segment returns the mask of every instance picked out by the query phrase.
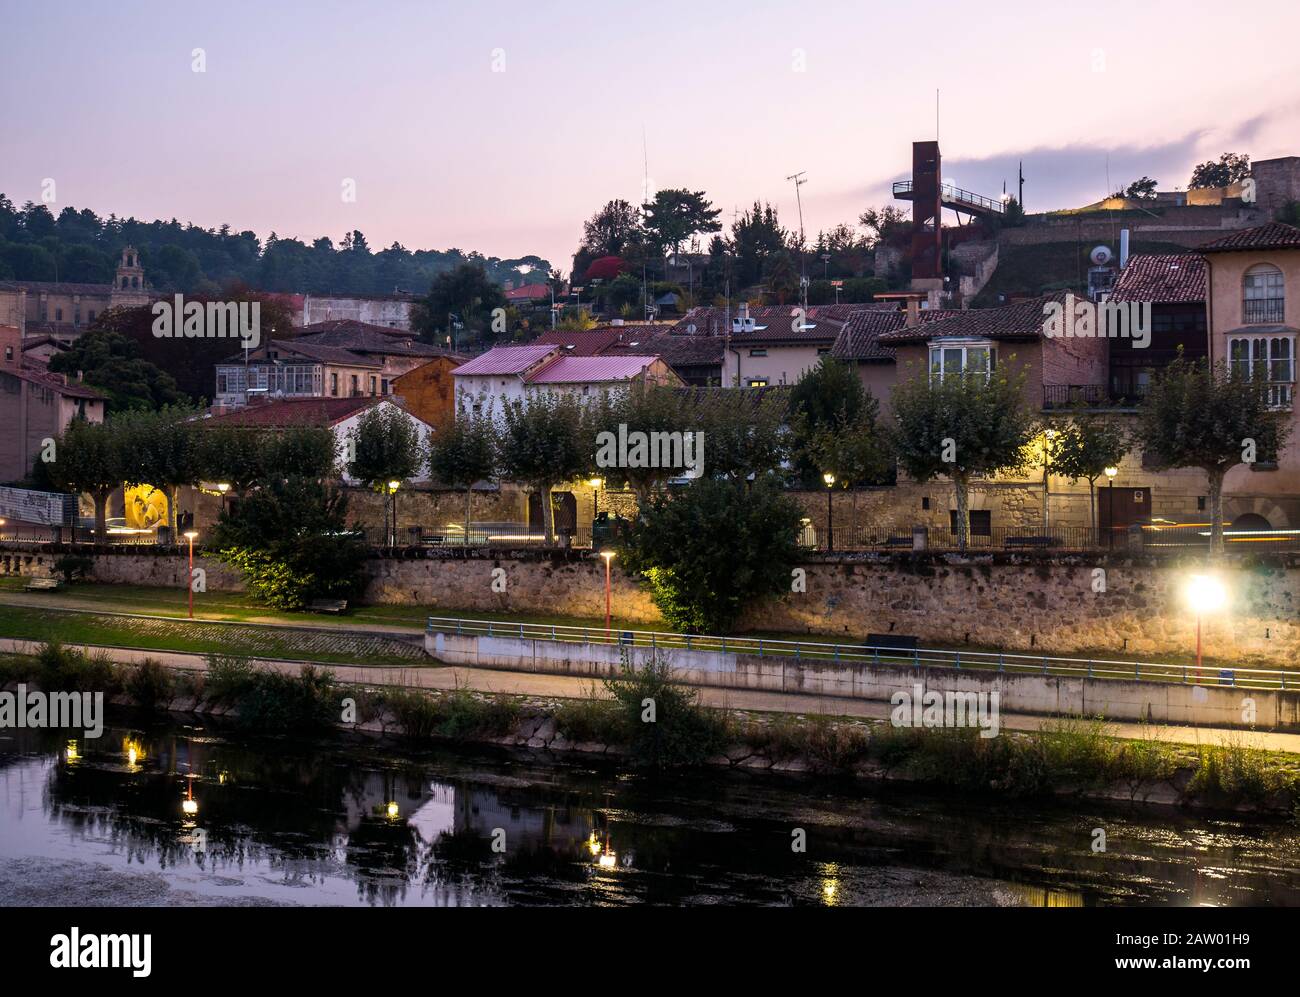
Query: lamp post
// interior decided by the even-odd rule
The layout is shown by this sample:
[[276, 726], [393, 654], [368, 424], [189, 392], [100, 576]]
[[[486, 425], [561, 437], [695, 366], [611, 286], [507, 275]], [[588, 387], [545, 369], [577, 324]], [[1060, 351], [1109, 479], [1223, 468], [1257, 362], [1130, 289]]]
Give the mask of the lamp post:
[[1050, 469], [1051, 444], [1058, 434], [1056, 430], [1048, 428], [1044, 432], [1043, 510], [1043, 524], [1044, 536], [1048, 533], [1050, 526], [1049, 502], [1050, 490], [1049, 485]]
[[0, 518], [0, 540], [3, 540], [3, 529], [6, 524], [6, 520], [4, 518]]
[[1113, 520], [1113, 510], [1114, 480], [1118, 473], [1118, 468], [1114, 466], [1108, 466], [1103, 470], [1108, 480], [1108, 499], [1107, 503], [1108, 519], [1109, 547], [1113, 548], [1115, 530], [1115, 526]]
[[596, 518], [598, 514], [598, 491], [603, 483], [603, 479], [599, 477], [593, 477], [588, 481], [593, 491], [592, 541], [594, 546], [595, 538], [594, 534], [595, 528]]
[[193, 530], [188, 530], [184, 534], [188, 542], [189, 554], [189, 567], [187, 588], [188, 590], [188, 617], [193, 620], [194, 565], [193, 567], [193, 546], [195, 538], [199, 535]]
[[1195, 575], [1190, 578], [1185, 592], [1188, 604], [1197, 615], [1196, 634], [1196, 672], [1198, 681], [1201, 677], [1202, 655], [1202, 622], [1204, 614], [1220, 609], [1226, 600], [1226, 594], [1222, 583], [1216, 578], [1206, 575]]
[[826, 550], [829, 554], [833, 549], [833, 523], [832, 490], [836, 479], [834, 474], [828, 471], [823, 474], [823, 480], [827, 486], [827, 539]]
[[610, 636], [611, 622], [611, 562], [616, 553], [607, 550], [599, 553], [604, 560], [605, 568], [605, 628], [607, 640]]
[[226, 496], [231, 487], [229, 483], [221, 482], [216, 486], [221, 498], [221, 514], [224, 515], [226, 508]]
[[388, 489], [391, 497], [392, 511], [392, 521], [391, 546], [395, 547], [397, 544], [398, 520], [397, 515], [396, 496], [401, 484], [400, 480], [390, 480], [388, 483]]

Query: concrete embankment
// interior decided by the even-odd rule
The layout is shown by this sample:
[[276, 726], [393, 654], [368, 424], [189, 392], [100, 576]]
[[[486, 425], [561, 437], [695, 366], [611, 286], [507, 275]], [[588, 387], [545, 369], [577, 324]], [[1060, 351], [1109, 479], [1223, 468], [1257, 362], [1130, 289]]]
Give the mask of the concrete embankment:
[[998, 693], [1002, 712], [1017, 714], [1102, 717], [1108, 720], [1291, 732], [1300, 731], [1300, 690], [1264, 690], [1167, 682], [1124, 681], [948, 668], [855, 664], [739, 653], [568, 642], [501, 636], [467, 635], [436, 631], [426, 634], [426, 651], [443, 662], [471, 667], [599, 679], [619, 671], [624, 657], [638, 667], [657, 653], [669, 662], [680, 681], [704, 687], [886, 702], [898, 691], [911, 693], [918, 684], [927, 692]]

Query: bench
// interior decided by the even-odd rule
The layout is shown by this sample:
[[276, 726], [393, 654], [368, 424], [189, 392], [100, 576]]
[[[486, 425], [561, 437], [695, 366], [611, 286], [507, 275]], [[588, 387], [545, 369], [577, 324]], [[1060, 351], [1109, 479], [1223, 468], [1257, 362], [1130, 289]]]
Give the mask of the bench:
[[53, 591], [58, 590], [61, 586], [61, 582], [55, 578], [45, 578], [31, 578], [24, 587], [26, 591]]
[[313, 612], [337, 614], [346, 610], [347, 606], [347, 600], [316, 599], [309, 604], [309, 610]]
[[1040, 547], [1055, 546], [1061, 543], [1060, 538], [1049, 536], [1013, 536], [1006, 539], [1005, 546], [1009, 548], [1016, 547]]
[[906, 650], [918, 650], [918, 640], [916, 636], [897, 634], [879, 634], [869, 633], [867, 638], [865, 646], [870, 648]]

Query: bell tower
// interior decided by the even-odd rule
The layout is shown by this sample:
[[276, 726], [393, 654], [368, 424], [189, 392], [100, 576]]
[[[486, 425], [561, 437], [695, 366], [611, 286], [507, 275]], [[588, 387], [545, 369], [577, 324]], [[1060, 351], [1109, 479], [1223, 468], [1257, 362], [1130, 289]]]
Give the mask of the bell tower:
[[138, 251], [132, 246], [125, 246], [115, 272], [111, 298], [113, 305], [122, 305], [147, 303], [148, 299], [145, 282], [144, 269], [140, 264]]

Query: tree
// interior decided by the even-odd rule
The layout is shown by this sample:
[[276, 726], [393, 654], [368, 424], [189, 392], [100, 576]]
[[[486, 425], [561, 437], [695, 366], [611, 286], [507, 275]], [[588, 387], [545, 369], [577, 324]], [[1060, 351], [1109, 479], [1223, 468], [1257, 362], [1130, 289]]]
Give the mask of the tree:
[[1156, 197], [1158, 182], [1154, 179], [1144, 175], [1142, 178], [1129, 184], [1123, 191], [1123, 195], [1129, 198], [1141, 200], [1150, 200]]
[[651, 202], [644, 206], [644, 227], [660, 256], [669, 250], [678, 253], [682, 244], [697, 234], [721, 231], [721, 223], [717, 220], [721, 210], [714, 208], [703, 192], [683, 189], [658, 190]]
[[760, 599], [789, 590], [792, 569], [800, 555], [797, 542], [803, 510], [770, 479], [763, 479], [749, 489], [737, 481], [702, 479], [677, 493], [654, 493], [627, 534], [622, 552], [627, 570], [640, 573], [649, 584], [654, 601], [671, 626], [688, 633], [725, 633], [745, 609]]
[[[163, 407], [186, 404], [188, 400], [179, 389], [173, 377], [152, 363], [142, 358], [134, 341], [116, 332], [96, 328], [88, 330], [72, 342], [68, 348], [53, 355], [49, 362], [49, 369], [54, 372], [83, 377], [85, 382], [106, 395], [106, 415], [134, 409], [155, 410]], [[190, 340], [181, 341], [187, 347]]]
[[198, 427], [189, 421], [193, 414], [190, 410], [169, 406], [156, 412], [132, 412], [121, 415], [117, 420], [124, 434], [123, 443], [127, 473], [124, 480], [133, 483], [148, 483], [164, 489], [168, 498], [168, 524], [175, 538], [177, 527], [177, 499], [179, 487], [197, 484], [204, 472], [202, 452], [198, 440]]
[[691, 399], [698, 412], [696, 420], [703, 428], [705, 453], [704, 472], [706, 476], [722, 477], [737, 481], [760, 477], [778, 468], [788, 455], [788, 443], [785, 422], [788, 401], [783, 390], [766, 388], [735, 390], [723, 388], [698, 388]]
[[1277, 454], [1291, 431], [1284, 414], [1270, 405], [1266, 370], [1252, 371], [1234, 367], [1230, 373], [1221, 363], [1212, 366], [1204, 359], [1192, 361], [1180, 356], [1155, 378], [1141, 406], [1138, 439], [1148, 460], [1158, 468], [1197, 467], [1207, 474], [1212, 556], [1223, 552], [1222, 515], [1222, 484], [1227, 472], [1238, 464], [1270, 459]]
[[[760, 281], [767, 272], [769, 262], [775, 255], [789, 249], [789, 235], [779, 222], [776, 210], [770, 205], [755, 201], [753, 207], [742, 215], [732, 226], [731, 248], [735, 258], [734, 275], [739, 285], [748, 286]], [[740, 288], [733, 286], [732, 293], [736, 294]]]
[[113, 423], [92, 424], [80, 419], [73, 419], [55, 444], [54, 459], [48, 466], [49, 476], [58, 487], [71, 491], [88, 493], [94, 502], [96, 538], [100, 543], [107, 540], [106, 513], [108, 499], [127, 477], [122, 435]]
[[896, 205], [886, 205], [879, 208], [869, 207], [859, 215], [859, 222], [868, 234], [868, 242], [873, 248], [881, 243], [889, 243], [905, 236], [910, 230], [911, 223], [906, 213]]
[[582, 247], [592, 259], [621, 256], [641, 230], [641, 219], [639, 210], [625, 200], [616, 199], [608, 202], [585, 223]]
[[347, 599], [354, 597], [361, 587], [361, 571], [367, 552], [356, 527], [347, 525], [347, 496], [328, 482], [297, 476], [271, 479], [225, 510], [214, 529], [210, 544], [219, 559], [242, 572], [251, 595], [275, 607], [300, 610], [315, 598]]
[[1095, 483], [1108, 467], [1117, 467], [1123, 458], [1133, 448], [1128, 434], [1118, 422], [1098, 415], [1075, 415], [1064, 423], [1054, 426], [1057, 432], [1050, 466], [1057, 474], [1074, 482], [1082, 479], [1088, 481], [1090, 500], [1090, 519], [1094, 526], [1099, 525], [1096, 514]]
[[791, 459], [796, 473], [804, 485], [820, 487], [822, 473], [829, 467], [810, 447], [814, 438], [826, 432], [839, 433], [864, 422], [867, 429], [873, 428], [879, 411], [878, 402], [867, 392], [852, 365], [823, 356], [815, 366], [804, 372], [791, 391], [789, 399], [789, 421], [792, 432]]
[[472, 487], [476, 481], [494, 479], [498, 468], [497, 437], [494, 423], [488, 415], [476, 417], [463, 408], [455, 419], [440, 429], [431, 440], [429, 458], [430, 471], [435, 480], [450, 486], [465, 488], [465, 544], [470, 542]]
[[466, 261], [449, 272], [440, 274], [434, 278], [428, 295], [412, 308], [412, 328], [426, 341], [437, 342], [442, 332], [448, 334], [458, 325], [483, 340], [494, 338], [497, 332], [491, 328], [492, 310], [505, 307], [505, 297], [501, 287], [490, 279], [482, 265]]
[[[684, 404], [681, 395], [674, 389], [647, 383], [636, 383], [614, 398], [605, 397], [588, 406], [585, 414], [591, 428], [587, 435], [595, 441], [603, 431], [618, 436], [620, 425], [625, 426], [627, 433], [642, 432], [652, 439], [650, 433], [685, 434], [702, 432], [704, 428], [698, 419], [698, 413]], [[609, 468], [593, 465], [591, 471], [604, 476], [616, 475], [626, 481], [636, 494], [639, 506], [644, 506], [654, 490], [672, 478], [682, 476], [684, 468], [646, 466]]]
[[400, 484], [417, 473], [427, 460], [414, 419], [395, 406], [375, 405], [362, 414], [350, 436], [351, 458], [347, 465], [347, 472], [353, 478], [384, 495], [386, 525], [390, 503], [392, 512], [392, 541], [395, 545], [398, 528], [395, 490], [391, 482]]
[[960, 374], [932, 375], [925, 372], [899, 383], [891, 397], [892, 419], [891, 443], [900, 467], [920, 483], [944, 474], [953, 482], [957, 510], [958, 548], [965, 551], [968, 537], [968, 490], [973, 475], [989, 475], [1021, 468], [1025, 460], [1024, 452], [1033, 437], [1033, 423], [1022, 396], [1024, 375], [1009, 379], [1000, 369], [990, 372], [976, 367]]
[[1251, 171], [1249, 155], [1245, 154], [1237, 154], [1224, 152], [1217, 162], [1212, 160], [1200, 164], [1195, 167], [1188, 185], [1189, 189], [1221, 188], [1248, 177]]
[[594, 441], [585, 435], [582, 407], [572, 395], [547, 392], [523, 400], [517, 399], [506, 402], [499, 446], [501, 468], [504, 476], [538, 492], [542, 504], [546, 544], [552, 543], [554, 535], [554, 515], [551, 493], [555, 485], [578, 478], [591, 466]]

